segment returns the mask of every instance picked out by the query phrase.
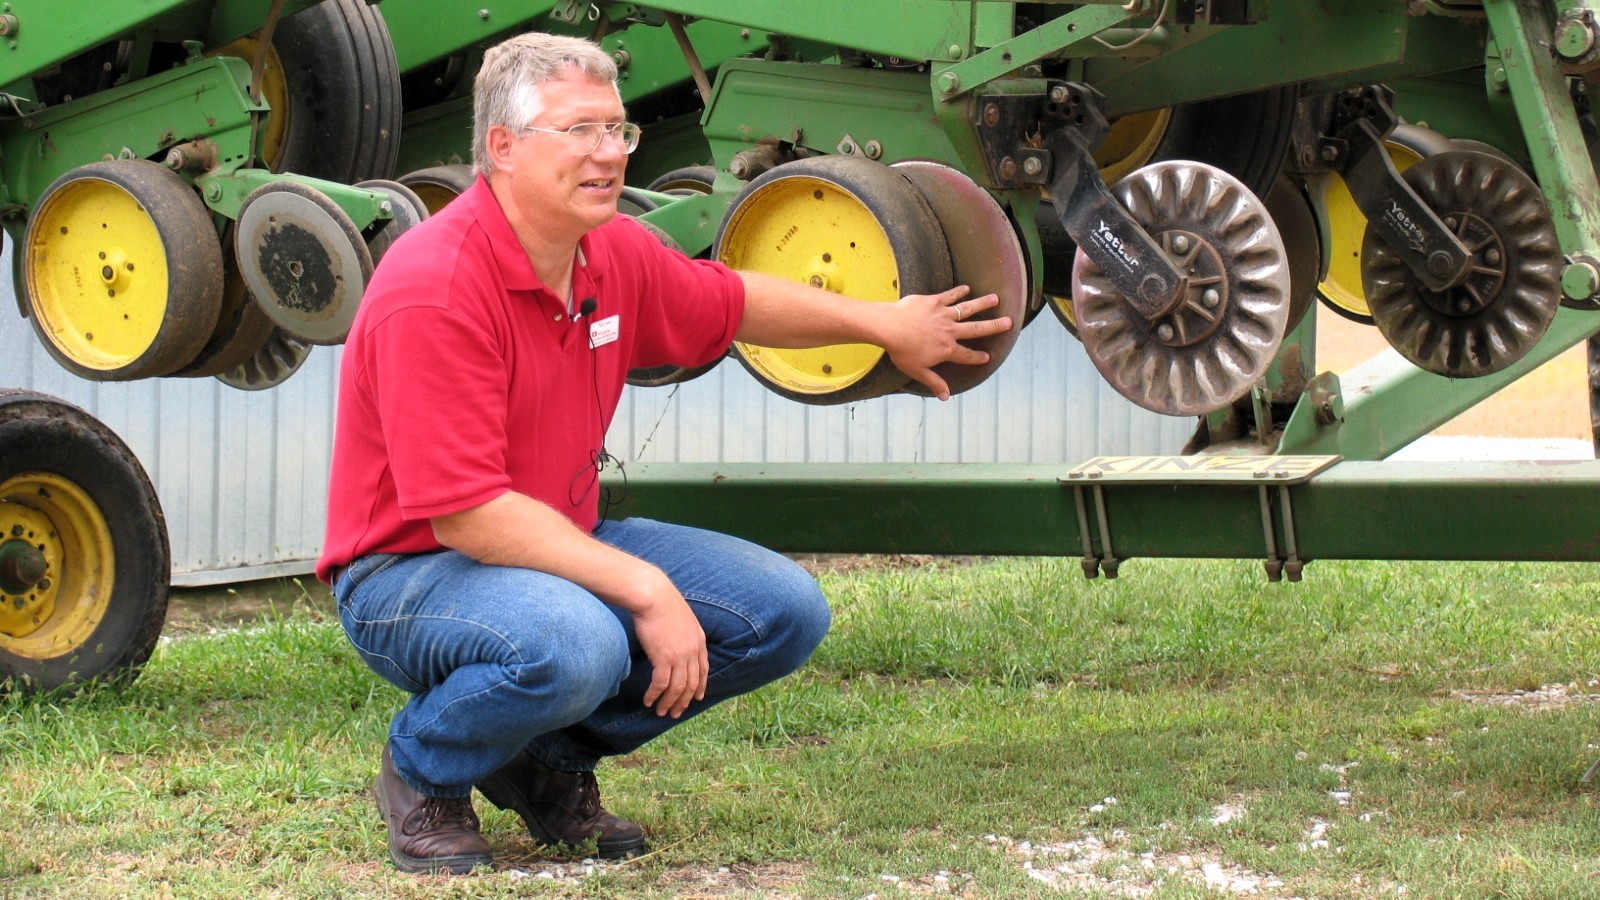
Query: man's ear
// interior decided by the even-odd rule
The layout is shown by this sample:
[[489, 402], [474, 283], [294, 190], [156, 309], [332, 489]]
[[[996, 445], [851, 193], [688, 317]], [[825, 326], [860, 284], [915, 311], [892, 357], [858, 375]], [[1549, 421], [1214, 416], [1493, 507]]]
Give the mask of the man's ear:
[[511, 152], [517, 137], [513, 131], [504, 125], [492, 125], [485, 132], [485, 151], [488, 159], [496, 170], [509, 169]]

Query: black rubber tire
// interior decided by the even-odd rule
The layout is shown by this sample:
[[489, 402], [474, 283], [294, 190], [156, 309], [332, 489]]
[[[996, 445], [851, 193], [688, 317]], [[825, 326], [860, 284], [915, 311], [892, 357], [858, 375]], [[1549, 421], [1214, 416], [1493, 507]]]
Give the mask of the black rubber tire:
[[271, 41], [282, 65], [290, 100], [290, 121], [281, 152], [272, 169], [345, 183], [392, 176], [399, 150], [402, 109], [401, 80], [389, 31], [377, 7], [362, 0], [325, 0], [279, 22]]
[[366, 242], [375, 268], [392, 245], [402, 234], [419, 224], [429, 216], [426, 204], [412, 189], [398, 182], [380, 179], [359, 182], [354, 187], [382, 192], [389, 197], [393, 208], [392, 218], [380, 226], [376, 223], [365, 232]]
[[401, 176], [396, 181], [409, 188], [423, 201], [429, 214], [436, 214], [451, 201], [471, 187], [477, 178], [469, 165], [458, 163], [419, 169]]
[[[899, 296], [939, 293], [954, 285], [949, 252], [939, 222], [926, 200], [905, 174], [858, 156], [830, 155], [797, 160], [774, 167], [749, 183], [729, 207], [718, 230], [711, 257], [736, 269], [749, 267], [742, 249], [761, 225], [758, 213], [754, 228], [745, 228], [745, 217], [759, 207], [768, 191], [778, 191], [783, 182], [808, 180], [833, 186], [842, 194], [853, 198], [873, 219], [894, 251]], [[812, 405], [837, 405], [883, 396], [904, 387], [910, 378], [896, 368], [886, 353], [854, 381], [824, 392], [803, 391], [780, 383], [750, 360], [744, 345], [735, 341], [733, 354], [763, 386], [785, 398]], [[855, 246], [854, 240], [847, 235], [839, 237], [842, 245]], [[793, 277], [783, 272], [767, 272], [780, 277]]]
[[647, 187], [649, 191], [672, 194], [687, 195], [702, 195], [712, 193], [717, 171], [714, 167], [707, 165], [682, 167], [669, 171], [652, 180]]
[[[194, 189], [171, 169], [146, 160], [106, 160], [73, 168], [50, 184], [32, 210], [21, 256], [25, 297], [36, 334], [53, 357], [68, 371], [92, 381], [122, 381], [170, 375], [189, 364], [202, 352], [216, 327], [224, 282], [222, 248], [209, 212]], [[104, 206], [94, 211], [107, 248], [118, 245], [128, 224], [118, 216], [144, 216], [155, 228], [167, 274], [164, 289], [164, 311], [156, 332], [136, 357], [101, 366], [93, 364], [93, 322], [65, 312], [67, 304], [85, 312], [88, 286], [104, 287], [97, 274], [102, 263], [91, 258], [67, 261], [77, 274], [72, 283], [57, 283], [40, 267], [54, 264], [59, 277], [61, 260], [51, 260], [51, 251], [67, 228], [56, 215], [57, 204], [71, 214], [76, 192], [96, 189], [95, 183], [110, 185], [138, 207], [120, 209]], [[145, 260], [128, 260], [129, 271]], [[59, 343], [68, 334], [69, 347]]]
[[[126, 684], [135, 679], [157, 643], [166, 615], [170, 574], [170, 551], [164, 517], [152, 484], [132, 452], [111, 430], [78, 407], [32, 391], [0, 391], [0, 485], [24, 473], [47, 473], [72, 482], [86, 494], [104, 518], [113, 542], [114, 570], [111, 596], [102, 618], [85, 639], [58, 656], [48, 657], [21, 656], [7, 637], [0, 634], [0, 690], [72, 692], [93, 681]], [[81, 560], [64, 560], [65, 565], [83, 565]]]

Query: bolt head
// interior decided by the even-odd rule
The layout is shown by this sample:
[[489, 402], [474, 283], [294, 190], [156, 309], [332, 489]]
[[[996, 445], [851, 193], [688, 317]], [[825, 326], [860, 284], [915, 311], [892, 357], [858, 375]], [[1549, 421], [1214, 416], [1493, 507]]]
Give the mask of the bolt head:
[[1220, 292], [1214, 288], [1208, 288], [1203, 293], [1201, 299], [1204, 306], [1214, 309], [1220, 304]]
[[1038, 157], [1030, 156], [1024, 159], [1022, 167], [1024, 172], [1030, 176], [1037, 176], [1043, 171], [1043, 163]]

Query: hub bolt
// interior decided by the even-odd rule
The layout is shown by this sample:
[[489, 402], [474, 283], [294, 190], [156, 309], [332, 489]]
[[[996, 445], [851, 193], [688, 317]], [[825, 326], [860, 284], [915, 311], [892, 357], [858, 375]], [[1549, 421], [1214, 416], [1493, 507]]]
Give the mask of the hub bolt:
[[1219, 305], [1220, 301], [1220, 293], [1214, 288], [1208, 288], [1203, 293], [1201, 298], [1202, 304], [1208, 308], [1213, 309]]
[[1185, 254], [1189, 251], [1190, 242], [1186, 235], [1179, 234], [1172, 237], [1172, 248], [1176, 253]]
[[1156, 334], [1159, 340], [1164, 341], [1172, 341], [1175, 332], [1170, 323], [1163, 323], [1156, 328]]

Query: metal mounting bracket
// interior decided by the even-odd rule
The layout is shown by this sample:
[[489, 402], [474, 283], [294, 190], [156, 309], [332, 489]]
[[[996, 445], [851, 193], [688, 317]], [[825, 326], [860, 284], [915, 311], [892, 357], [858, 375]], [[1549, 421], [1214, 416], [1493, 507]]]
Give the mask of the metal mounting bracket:
[[1114, 548], [1108, 493], [1115, 494], [1118, 489], [1192, 485], [1254, 487], [1258, 494], [1265, 549], [1266, 574], [1271, 582], [1300, 581], [1305, 562], [1300, 556], [1290, 487], [1305, 483], [1342, 459], [1338, 456], [1242, 456], [1200, 455], [1196, 456], [1097, 457], [1075, 466], [1060, 482], [1073, 490], [1082, 553], [1081, 564], [1086, 578], [1093, 579], [1103, 572], [1108, 579], [1117, 577], [1120, 563]]

